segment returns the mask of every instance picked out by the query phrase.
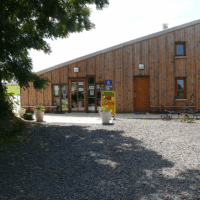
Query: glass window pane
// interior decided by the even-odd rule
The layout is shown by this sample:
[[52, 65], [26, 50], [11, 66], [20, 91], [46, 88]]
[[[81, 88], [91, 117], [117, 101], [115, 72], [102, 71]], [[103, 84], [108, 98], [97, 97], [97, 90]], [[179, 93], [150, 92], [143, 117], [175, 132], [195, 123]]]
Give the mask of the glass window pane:
[[84, 86], [84, 81], [78, 81], [78, 86]]
[[77, 82], [71, 82], [72, 86], [71, 90], [73, 91], [77, 91]]
[[78, 105], [79, 111], [85, 111], [84, 102], [85, 101], [78, 101]]
[[88, 85], [88, 97], [95, 97], [95, 92], [94, 87], [95, 89], [94, 85], [90, 85], [89, 87]]
[[184, 80], [177, 80], [178, 88], [178, 90], [184, 89]]
[[84, 92], [78, 92], [78, 99], [84, 99]]
[[61, 89], [61, 97], [63, 98], [67, 98], [68, 92], [68, 86], [62, 86]]
[[101, 99], [101, 92], [97, 92], [97, 98], [100, 99]]
[[101, 100], [97, 100], [97, 106], [101, 106]]
[[178, 97], [184, 97], [184, 91], [178, 91]]
[[84, 88], [83, 87], [79, 87], [78, 90], [79, 92], [83, 92], [84, 90]]
[[88, 98], [88, 104], [94, 104], [95, 106], [95, 98]]
[[91, 112], [95, 112], [95, 105], [88, 105], [88, 111]]
[[88, 84], [94, 84], [94, 77], [89, 77], [88, 80]]
[[53, 86], [53, 96], [55, 97], [59, 97], [59, 86]]
[[71, 105], [72, 111], [77, 111], [78, 110], [77, 99], [77, 92], [73, 92], [71, 96]]
[[58, 97], [54, 97], [53, 104], [53, 106], [60, 106], [60, 98]]
[[177, 47], [177, 54], [179, 55], [183, 55], [184, 54], [183, 51], [183, 44], [178, 44]]
[[65, 98], [67, 99], [62, 100], [62, 111], [68, 111], [68, 98]]

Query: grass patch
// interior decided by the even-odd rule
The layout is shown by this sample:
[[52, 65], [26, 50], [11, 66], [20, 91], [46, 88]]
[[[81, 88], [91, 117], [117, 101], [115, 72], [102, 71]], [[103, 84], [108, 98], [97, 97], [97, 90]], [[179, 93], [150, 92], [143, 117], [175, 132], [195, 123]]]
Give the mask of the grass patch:
[[8, 93], [12, 93], [11, 92], [15, 94], [13, 95], [20, 95], [20, 86], [7, 86], [8, 89], [7, 90]]

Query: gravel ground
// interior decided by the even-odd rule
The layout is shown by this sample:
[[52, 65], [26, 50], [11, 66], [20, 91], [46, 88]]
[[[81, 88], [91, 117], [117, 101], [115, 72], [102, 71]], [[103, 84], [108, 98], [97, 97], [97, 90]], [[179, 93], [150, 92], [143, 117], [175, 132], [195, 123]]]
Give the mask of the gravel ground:
[[112, 125], [88, 124], [44, 123], [41, 125], [35, 125], [35, 129], [30, 129], [26, 142], [18, 143], [0, 152], [0, 200], [29, 199], [37, 199], [88, 200], [112, 200], [125, 199], [138, 200], [151, 199], [155, 200], [164, 199], [182, 199], [193, 200], [200, 199], [200, 121], [196, 121], [192, 123], [185, 123], [172, 121], [128, 119], [123, 121], [115, 120]]

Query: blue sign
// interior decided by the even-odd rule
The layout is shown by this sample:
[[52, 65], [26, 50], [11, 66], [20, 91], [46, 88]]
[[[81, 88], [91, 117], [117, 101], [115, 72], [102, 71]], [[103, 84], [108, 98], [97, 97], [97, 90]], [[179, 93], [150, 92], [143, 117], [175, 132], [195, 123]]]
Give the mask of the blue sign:
[[105, 83], [105, 85], [112, 85], [112, 80], [106, 80]]
[[103, 91], [103, 88], [100, 88], [100, 91]]

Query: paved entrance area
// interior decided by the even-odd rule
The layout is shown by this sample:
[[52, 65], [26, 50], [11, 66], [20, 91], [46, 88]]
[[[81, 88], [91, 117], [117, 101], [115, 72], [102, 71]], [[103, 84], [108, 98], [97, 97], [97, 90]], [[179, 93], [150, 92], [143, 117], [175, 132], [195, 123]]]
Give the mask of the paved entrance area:
[[[100, 115], [99, 113], [71, 113], [59, 114], [49, 113], [45, 113], [44, 116], [44, 122], [48, 122], [46, 123], [53, 122], [70, 123], [74, 123], [93, 124], [101, 124], [101, 120]], [[117, 113], [114, 120], [111, 117], [110, 123], [115, 123], [118, 121], [122, 121], [128, 119], [155, 119], [160, 120], [162, 114], [144, 114], [126, 113]], [[177, 116], [179, 115], [175, 114], [171, 116], [174, 119], [179, 117]]]

